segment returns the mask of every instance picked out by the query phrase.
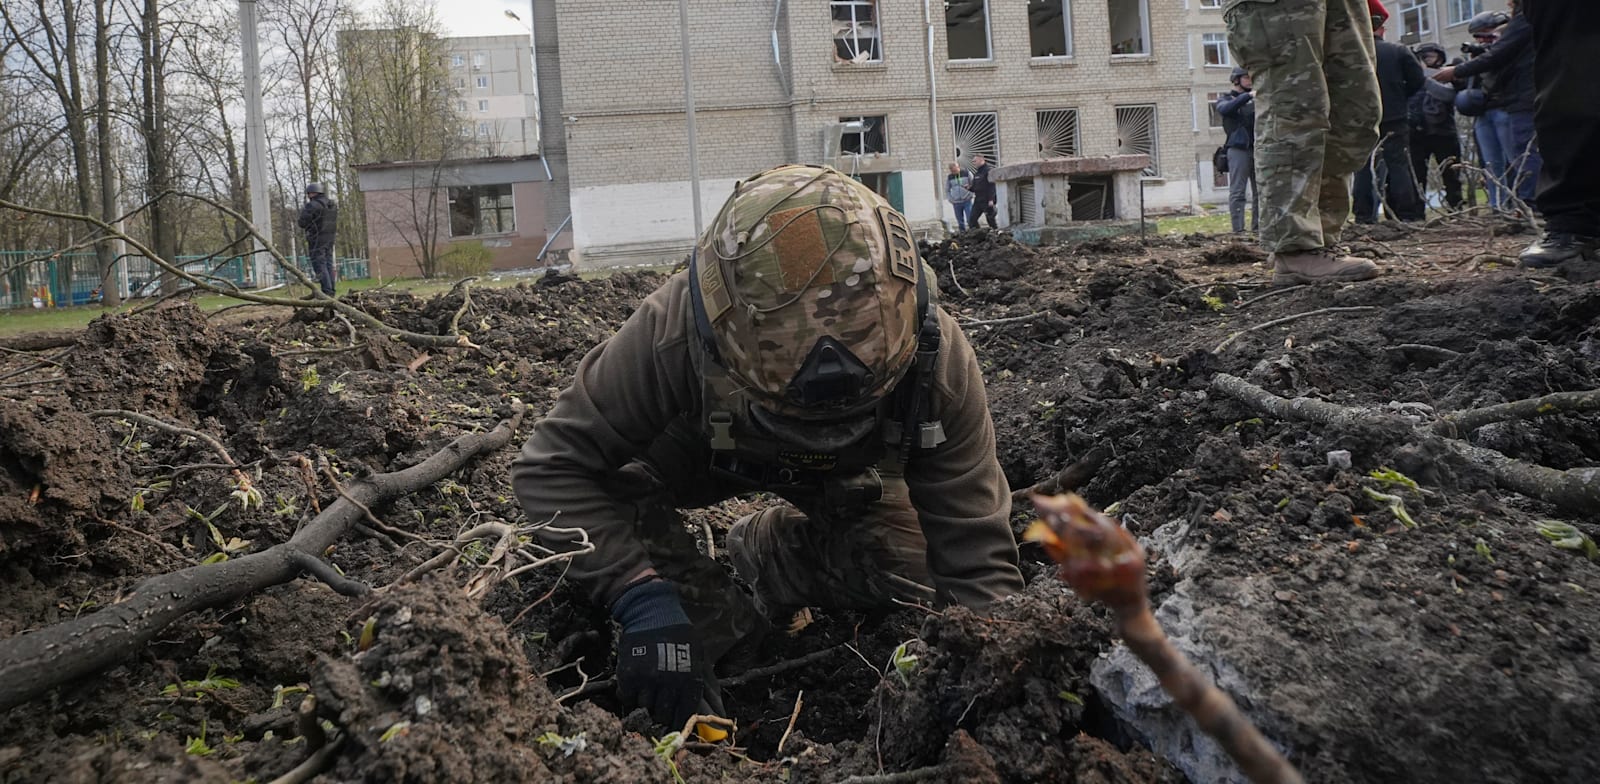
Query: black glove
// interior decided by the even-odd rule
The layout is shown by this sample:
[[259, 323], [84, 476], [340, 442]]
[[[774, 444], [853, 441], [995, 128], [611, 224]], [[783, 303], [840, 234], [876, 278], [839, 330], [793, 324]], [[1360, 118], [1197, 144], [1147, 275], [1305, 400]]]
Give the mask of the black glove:
[[664, 579], [653, 579], [629, 588], [612, 606], [612, 614], [622, 627], [617, 650], [617, 681], [620, 695], [625, 707], [646, 707], [655, 721], [673, 727], [681, 727], [700, 707], [704, 691], [704, 680], [700, 673], [702, 649], [673, 585]]

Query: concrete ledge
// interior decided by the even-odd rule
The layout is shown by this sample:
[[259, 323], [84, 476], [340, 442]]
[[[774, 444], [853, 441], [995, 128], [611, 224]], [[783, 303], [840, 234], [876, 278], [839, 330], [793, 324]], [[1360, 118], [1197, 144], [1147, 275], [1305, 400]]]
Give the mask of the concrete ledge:
[[1143, 171], [1150, 163], [1149, 156], [1141, 154], [1108, 156], [1053, 158], [1013, 164], [992, 169], [989, 176], [991, 181], [999, 182], [1033, 178], [1042, 175], [1105, 174]]
[[693, 244], [691, 239], [585, 247], [576, 256], [574, 263], [579, 270], [591, 270], [624, 267], [674, 265], [682, 261], [688, 256]]
[[1139, 220], [1078, 221], [1066, 226], [1032, 226], [1012, 227], [1010, 231], [1014, 239], [1021, 244], [1032, 246], [1067, 244], [1137, 234], [1140, 226]]

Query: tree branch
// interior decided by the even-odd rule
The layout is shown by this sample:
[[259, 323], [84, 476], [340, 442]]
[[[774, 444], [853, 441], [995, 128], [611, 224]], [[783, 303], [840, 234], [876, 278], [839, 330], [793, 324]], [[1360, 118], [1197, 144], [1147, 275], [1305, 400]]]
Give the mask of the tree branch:
[[[1472, 445], [1456, 438], [1442, 437], [1432, 429], [1425, 430], [1412, 426], [1418, 440], [1441, 444], [1466, 459], [1490, 469], [1500, 487], [1579, 512], [1591, 512], [1600, 506], [1600, 467], [1576, 468], [1563, 471], [1514, 459], [1496, 451]], [[1212, 381], [1212, 389], [1237, 399], [1255, 409], [1275, 416], [1343, 427], [1360, 422], [1370, 422], [1384, 415], [1363, 410], [1305, 398], [1286, 399], [1231, 375], [1217, 374]]]
[[[359, 506], [341, 497], [285, 542], [256, 553], [218, 563], [192, 567], [147, 579], [116, 603], [89, 615], [0, 641], [0, 710], [5, 710], [116, 663], [157, 636], [167, 626], [191, 612], [232, 602], [260, 589], [292, 580], [300, 571], [295, 554], [322, 554], [363, 517]], [[512, 416], [487, 433], [462, 435], [420, 463], [402, 470], [365, 477], [348, 487], [349, 496], [365, 506], [428, 486], [463, 466], [470, 458], [506, 445], [519, 425], [526, 408], [516, 400]]]
[[1462, 437], [1476, 429], [1492, 423], [1514, 419], [1526, 419], [1566, 413], [1579, 413], [1600, 410], [1600, 389], [1560, 392], [1544, 396], [1455, 412], [1445, 416], [1433, 425], [1434, 432], [1449, 437]]
[[1225, 339], [1213, 349], [1213, 353], [1220, 353], [1239, 338], [1249, 333], [1265, 329], [1312, 316], [1336, 313], [1369, 312], [1381, 309], [1377, 306], [1355, 306], [1351, 307], [1332, 307], [1309, 311], [1280, 318], [1247, 328], [1234, 333]]

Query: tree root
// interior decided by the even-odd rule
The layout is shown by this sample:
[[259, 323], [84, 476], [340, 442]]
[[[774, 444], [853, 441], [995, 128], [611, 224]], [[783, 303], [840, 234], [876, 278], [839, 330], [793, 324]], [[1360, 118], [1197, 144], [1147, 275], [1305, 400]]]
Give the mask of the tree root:
[[364, 505], [417, 491], [461, 468], [471, 458], [507, 445], [521, 421], [526, 408], [517, 400], [512, 415], [489, 433], [462, 435], [419, 464], [400, 470], [361, 478], [348, 488], [349, 499], [341, 497], [285, 542], [252, 554], [212, 564], [191, 567], [144, 580], [118, 602], [91, 614], [0, 641], [0, 711], [40, 696], [52, 688], [78, 680], [118, 662], [150, 641], [169, 625], [191, 612], [232, 602], [258, 590], [294, 579], [301, 569], [300, 555], [320, 556], [363, 518], [355, 499]]
[[1017, 490], [1012, 493], [1013, 502], [1027, 500], [1032, 494], [1053, 495], [1075, 490], [1085, 484], [1093, 478], [1100, 468], [1112, 456], [1112, 450], [1105, 446], [1097, 446], [1081, 458], [1060, 470], [1057, 474], [1030, 487]]
[[[1550, 398], [1559, 398], [1566, 411], [1589, 410], [1597, 392], [1564, 393], [1467, 411], [1448, 416], [1424, 431], [1401, 418], [1307, 398], [1284, 398], [1234, 376], [1218, 373], [1211, 382], [1212, 389], [1236, 399], [1259, 411], [1282, 418], [1300, 420], [1341, 427], [1390, 420], [1394, 427], [1412, 429], [1419, 441], [1439, 443], [1465, 459], [1490, 469], [1500, 487], [1574, 511], [1591, 512], [1600, 506], [1600, 468], [1555, 469], [1510, 458], [1499, 452], [1470, 444], [1458, 438], [1444, 437], [1441, 432], [1468, 432], [1462, 424], [1485, 424], [1510, 418], [1536, 416], [1557, 411], [1546, 409]], [[1452, 415], [1461, 417], [1452, 423]]]

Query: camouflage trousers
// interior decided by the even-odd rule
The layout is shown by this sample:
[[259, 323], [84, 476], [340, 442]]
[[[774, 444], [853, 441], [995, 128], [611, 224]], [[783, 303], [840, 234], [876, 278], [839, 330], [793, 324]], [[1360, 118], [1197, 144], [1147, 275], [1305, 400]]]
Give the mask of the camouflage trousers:
[[1250, 72], [1256, 93], [1256, 172], [1261, 191], [1261, 243], [1271, 253], [1311, 250], [1336, 244], [1349, 213], [1352, 175], [1363, 166], [1376, 143], [1381, 108], [1370, 19], [1365, 0], [1235, 0], [1226, 11], [1228, 41], [1238, 64]]
[[821, 511], [819, 496], [785, 490], [785, 501], [740, 519], [728, 535], [727, 546], [738, 576], [755, 592], [753, 597], [740, 590], [723, 567], [703, 553], [677, 510], [707, 506], [753, 490], [747, 485], [712, 475], [711, 452], [703, 436], [689, 422], [680, 419], [655, 441], [645, 455], [619, 470], [608, 483], [621, 513], [634, 516], [636, 532], [657, 571], [675, 583], [711, 661], [722, 659], [739, 643], [764, 634], [771, 621], [802, 607], [872, 609], [892, 607], [895, 599], [931, 601], [934, 597], [926, 556], [926, 543], [903, 476], [883, 474], [883, 496], [852, 519], [836, 519]]

